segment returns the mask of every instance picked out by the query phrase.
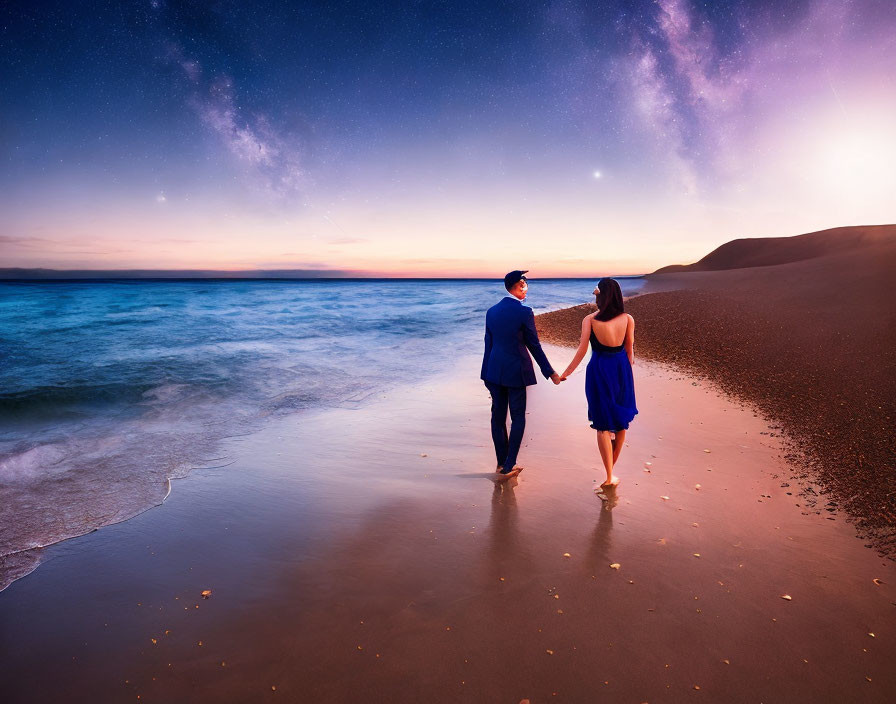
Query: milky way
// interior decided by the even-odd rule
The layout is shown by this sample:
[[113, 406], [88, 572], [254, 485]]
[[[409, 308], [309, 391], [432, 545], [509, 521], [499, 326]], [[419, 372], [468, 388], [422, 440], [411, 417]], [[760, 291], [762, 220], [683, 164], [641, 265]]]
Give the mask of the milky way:
[[825, 227], [895, 221], [896, 4], [882, 1], [804, 1], [464, 2], [154, 2], [4, 3], [0, 31], [0, 151], [0, 251], [6, 266], [194, 268], [344, 268], [385, 273], [489, 274], [512, 257], [545, 275], [642, 271], [673, 261], [689, 261], [732, 237], [796, 234]]

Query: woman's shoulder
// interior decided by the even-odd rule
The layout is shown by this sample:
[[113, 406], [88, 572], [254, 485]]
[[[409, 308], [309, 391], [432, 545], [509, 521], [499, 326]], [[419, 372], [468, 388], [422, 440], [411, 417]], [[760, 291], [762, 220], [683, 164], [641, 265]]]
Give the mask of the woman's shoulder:
[[592, 322], [597, 314], [597, 311], [593, 312], [595, 313], [591, 313], [585, 316], [582, 321], [583, 326]]
[[609, 324], [618, 325], [618, 321], [624, 320], [627, 326], [629, 321], [634, 322], [633, 317], [629, 314], [623, 312], [612, 318], [606, 321], [601, 321]]

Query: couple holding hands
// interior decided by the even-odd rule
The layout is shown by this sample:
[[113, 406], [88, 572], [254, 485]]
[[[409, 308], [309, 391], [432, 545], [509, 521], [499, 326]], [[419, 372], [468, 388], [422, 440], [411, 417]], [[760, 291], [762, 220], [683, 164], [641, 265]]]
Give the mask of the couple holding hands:
[[[597, 433], [597, 445], [607, 476], [602, 488], [615, 487], [620, 481], [612, 472], [624, 444], [626, 431], [637, 412], [632, 371], [634, 332], [634, 318], [625, 313], [620, 285], [612, 278], [602, 278], [593, 292], [596, 297], [597, 311], [583, 318], [579, 345], [571, 362], [561, 375], [554, 371], [540, 345], [531, 308], [523, 304], [528, 292], [526, 271], [515, 270], [503, 277], [507, 296], [487, 311], [484, 354], [481, 376], [491, 395], [491, 430], [497, 458], [499, 479], [503, 481], [516, 476], [524, 469], [516, 464], [525, 426], [526, 387], [536, 382], [530, 351], [544, 376], [559, 385], [579, 366], [590, 344], [593, 353], [586, 368], [585, 385], [589, 421]], [[506, 425], [508, 410], [512, 419], [509, 435]]]

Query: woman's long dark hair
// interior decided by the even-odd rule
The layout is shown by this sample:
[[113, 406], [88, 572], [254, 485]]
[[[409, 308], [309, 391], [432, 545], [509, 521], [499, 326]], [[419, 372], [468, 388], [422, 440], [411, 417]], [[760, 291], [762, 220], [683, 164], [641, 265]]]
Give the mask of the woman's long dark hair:
[[617, 281], [611, 278], [607, 277], [601, 279], [598, 283], [598, 293], [596, 297], [596, 301], [599, 311], [595, 318], [596, 320], [603, 321], [611, 320], [624, 312], [624, 305], [621, 289]]

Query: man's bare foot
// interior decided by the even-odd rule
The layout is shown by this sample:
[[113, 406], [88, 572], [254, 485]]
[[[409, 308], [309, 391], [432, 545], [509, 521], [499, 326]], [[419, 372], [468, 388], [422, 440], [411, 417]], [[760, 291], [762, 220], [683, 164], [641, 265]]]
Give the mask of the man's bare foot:
[[519, 474], [519, 468], [514, 468], [511, 472], [505, 473], [498, 473], [496, 480], [500, 482], [504, 482], [515, 477]]
[[[524, 468], [518, 465], [513, 466], [513, 470], [517, 471], [517, 473], [522, 472]], [[500, 473], [503, 469], [502, 465], [498, 465], [496, 469], [496, 472]]]

